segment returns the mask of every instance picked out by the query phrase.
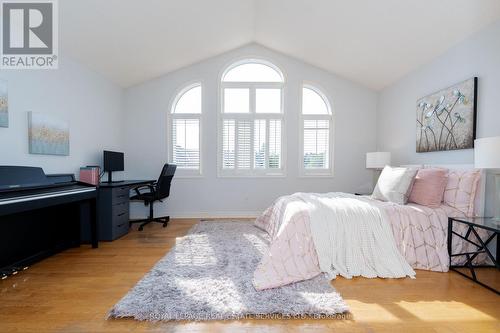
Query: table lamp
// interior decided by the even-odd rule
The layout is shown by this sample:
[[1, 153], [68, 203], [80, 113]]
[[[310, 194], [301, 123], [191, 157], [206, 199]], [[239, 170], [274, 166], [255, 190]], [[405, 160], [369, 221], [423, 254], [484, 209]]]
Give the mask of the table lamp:
[[370, 152], [366, 154], [366, 167], [367, 169], [371, 169], [378, 170], [374, 173], [373, 178], [373, 184], [371, 185], [375, 186], [377, 182], [380, 175], [380, 170], [382, 170], [386, 165], [390, 165], [391, 161], [391, 153], [389, 152]]
[[[474, 164], [476, 168], [489, 169], [500, 169], [500, 136], [498, 137], [490, 137], [486, 138], [476, 139], [474, 143]], [[495, 215], [494, 219], [497, 221], [500, 221], [500, 174], [497, 172], [495, 175], [495, 184], [496, 188], [495, 199]]]
[[386, 165], [390, 165], [391, 161], [391, 153], [389, 152], [370, 152], [366, 154], [366, 168], [369, 169], [375, 169], [379, 170], [383, 169]]

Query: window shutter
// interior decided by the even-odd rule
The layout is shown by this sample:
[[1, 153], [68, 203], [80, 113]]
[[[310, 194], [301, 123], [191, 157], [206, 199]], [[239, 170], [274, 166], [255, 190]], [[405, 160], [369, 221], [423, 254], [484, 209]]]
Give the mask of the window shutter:
[[282, 124], [281, 120], [269, 120], [269, 169], [281, 169], [281, 131]]
[[199, 119], [177, 119], [173, 119], [172, 137], [173, 147], [173, 152], [172, 157], [174, 165], [175, 163], [179, 168], [192, 169], [199, 169], [200, 165], [199, 128]]
[[304, 154], [303, 158], [304, 168], [309, 169], [329, 169], [329, 127], [330, 123], [329, 120], [304, 120]]
[[237, 136], [237, 169], [250, 169], [251, 167], [251, 121], [238, 121]]
[[226, 169], [234, 169], [236, 156], [235, 151], [235, 130], [236, 124], [235, 120], [227, 120], [227, 119], [223, 121], [223, 136], [222, 140], [223, 142], [222, 163], [222, 167]]
[[259, 119], [254, 121], [254, 168], [266, 168], [266, 120]]

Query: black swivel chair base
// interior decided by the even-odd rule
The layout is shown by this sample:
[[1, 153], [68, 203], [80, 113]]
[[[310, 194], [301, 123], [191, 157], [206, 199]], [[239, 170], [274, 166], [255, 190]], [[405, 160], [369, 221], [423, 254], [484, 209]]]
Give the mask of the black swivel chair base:
[[149, 218], [136, 220], [132, 220], [130, 221], [130, 225], [132, 225], [134, 223], [143, 223], [139, 226], [138, 230], [140, 231], [143, 231], [144, 226], [145, 226], [153, 222], [163, 223], [163, 227], [167, 227], [170, 218], [169, 216], [165, 216], [163, 217], [158, 217], [151, 219]]
[[137, 230], [142, 231], [144, 227], [145, 226], [153, 222], [162, 223], [163, 227], [167, 227], [168, 223], [170, 220], [170, 216], [154, 217], [153, 208], [153, 203], [151, 202], [149, 203], [150, 209], [150, 210], [148, 218], [135, 220], [131, 220], [129, 223], [130, 226], [135, 223], [141, 223], [141, 224]]

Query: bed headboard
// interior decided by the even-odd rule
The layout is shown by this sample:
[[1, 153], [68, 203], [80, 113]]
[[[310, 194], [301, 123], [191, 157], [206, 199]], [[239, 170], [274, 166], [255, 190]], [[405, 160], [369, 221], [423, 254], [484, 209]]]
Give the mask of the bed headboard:
[[[481, 175], [478, 186], [475, 199], [474, 208], [476, 216], [484, 216], [485, 207], [486, 177], [486, 173], [484, 169], [480, 169], [481, 171]], [[442, 168], [458, 170], [466, 170], [475, 169], [473, 164], [427, 164], [423, 165], [402, 165], [402, 167], [422, 168], [422, 167], [426, 168], [430, 168], [434, 167], [437, 168]]]

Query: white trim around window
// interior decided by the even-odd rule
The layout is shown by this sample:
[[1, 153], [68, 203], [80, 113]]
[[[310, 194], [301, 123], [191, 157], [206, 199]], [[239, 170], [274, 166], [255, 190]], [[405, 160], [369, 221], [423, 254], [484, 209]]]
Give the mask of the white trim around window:
[[[178, 90], [171, 101], [167, 116], [167, 140], [168, 162], [177, 165], [176, 177], [181, 178], [195, 178], [202, 177], [203, 155], [203, 143], [202, 139], [203, 117], [203, 90], [201, 81], [194, 81], [184, 85], [183, 88]], [[194, 101], [192, 110], [189, 109], [190, 103], [182, 106], [187, 109], [183, 109], [181, 113], [177, 112], [178, 104], [186, 94], [196, 88], [200, 88], [199, 103]], [[181, 143], [175, 146], [176, 138], [180, 138]], [[181, 130], [185, 135], [176, 134]], [[199, 136], [193, 140], [195, 135]]]
[[[324, 94], [324, 90], [318, 87], [318, 85], [310, 83], [303, 83], [300, 94], [299, 139], [299, 169], [301, 177], [334, 177], [334, 113], [332, 109], [330, 99]], [[309, 94], [312, 92], [323, 101], [326, 109], [317, 113], [313, 110], [304, 111], [304, 89], [308, 89]], [[310, 156], [306, 157], [306, 145], [308, 145], [308, 150], [315, 146], [317, 148], [312, 148], [314, 152], [309, 154]], [[310, 140], [306, 140], [305, 136], [306, 130], [309, 139]], [[325, 143], [329, 146], [325, 148]], [[313, 155], [320, 155], [320, 157]]]
[[[281, 71], [274, 65], [265, 60], [257, 59], [244, 59], [236, 62], [227, 67], [220, 76], [219, 99], [217, 160], [219, 177], [284, 177], [286, 156], [285, 135], [286, 126], [284, 112], [284, 77]], [[267, 75], [266, 80], [260, 82], [241, 80], [222, 81], [231, 70], [248, 64], [267, 66], [279, 75]], [[259, 91], [266, 102], [260, 110], [258, 100]], [[230, 91], [234, 96], [226, 96]], [[271, 82], [274, 78], [278, 82]]]

